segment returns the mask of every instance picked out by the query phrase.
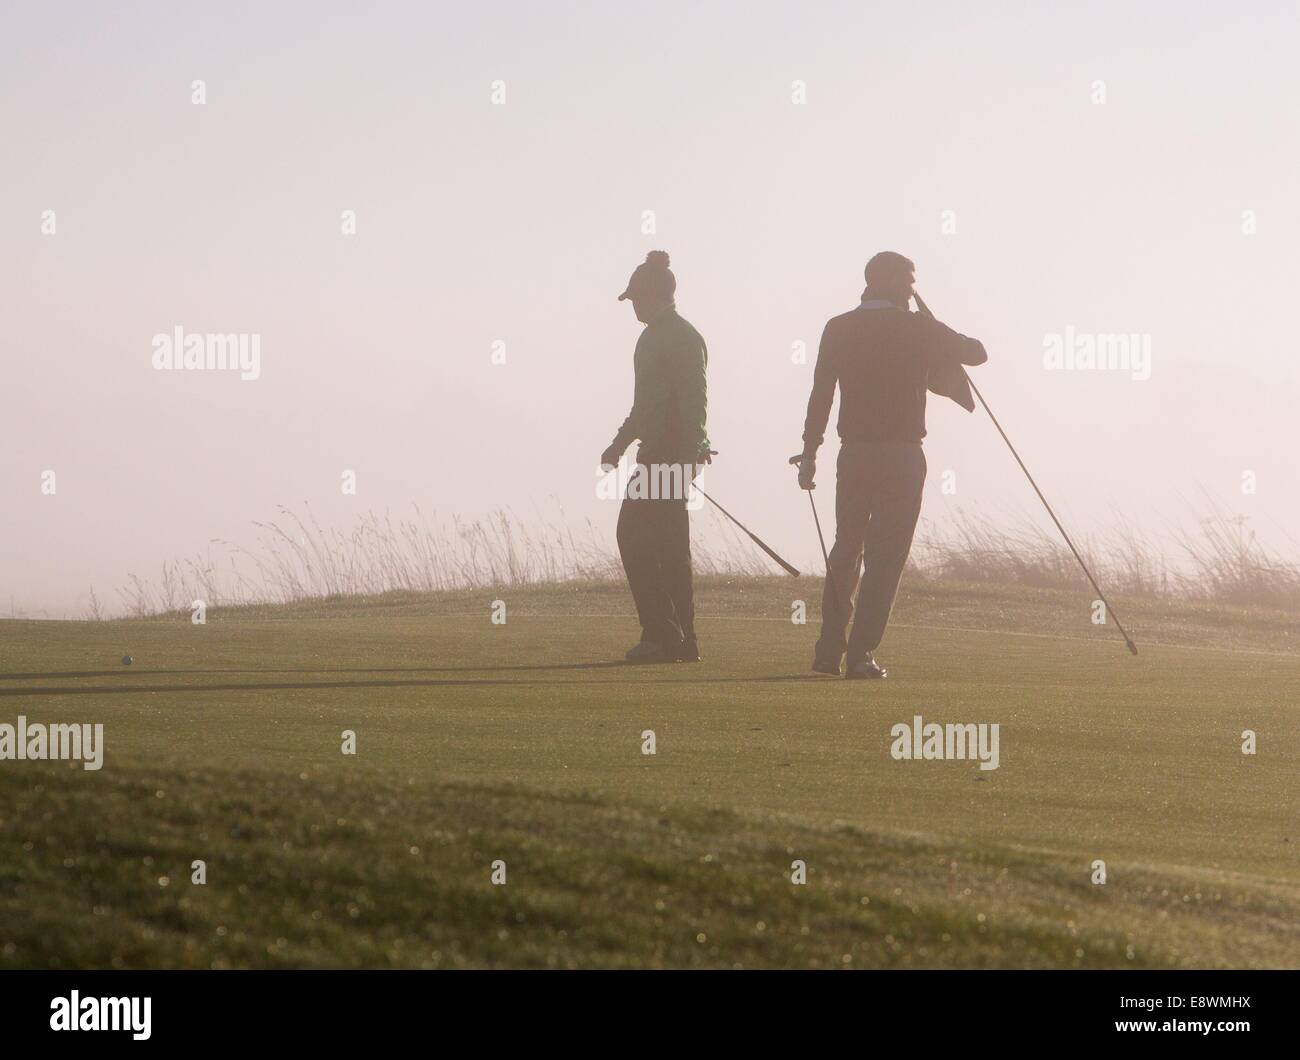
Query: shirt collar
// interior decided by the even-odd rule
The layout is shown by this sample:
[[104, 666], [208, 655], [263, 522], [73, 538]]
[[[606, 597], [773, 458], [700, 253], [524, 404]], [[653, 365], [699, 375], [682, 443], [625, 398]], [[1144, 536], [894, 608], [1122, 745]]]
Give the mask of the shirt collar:
[[859, 308], [866, 309], [882, 309], [887, 308], [898, 309], [903, 308], [888, 300], [868, 297], [869, 287], [863, 291]]
[[676, 311], [675, 301], [669, 303], [647, 323], [647, 327], [664, 320], [671, 315], [675, 315]]

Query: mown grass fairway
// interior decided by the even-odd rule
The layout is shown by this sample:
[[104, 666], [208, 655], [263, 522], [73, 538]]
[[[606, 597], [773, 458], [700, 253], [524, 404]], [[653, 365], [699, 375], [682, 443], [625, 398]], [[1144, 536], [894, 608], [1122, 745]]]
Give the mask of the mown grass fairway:
[[[104, 722], [106, 763], [99, 773], [66, 763], [0, 761], [0, 966], [504, 966], [985, 967], [1300, 966], [1300, 667], [1295, 619], [1271, 613], [1117, 601], [1143, 652], [1132, 659], [1113, 630], [1090, 626], [1088, 601], [1077, 594], [907, 583], [880, 656], [892, 672], [885, 683], [849, 683], [807, 674], [817, 623], [791, 624], [791, 599], [814, 600], [819, 582], [707, 580], [699, 586], [703, 664], [643, 667], [613, 664], [637, 634], [623, 587], [596, 585], [359, 600], [211, 612], [204, 627], [183, 616], [105, 623], [0, 622], [0, 722]], [[918, 714], [928, 721], [1000, 724], [1000, 766], [892, 760], [890, 728]], [[507, 601], [507, 624], [489, 623], [493, 598]], [[1242, 730], [1258, 733], [1258, 755], [1241, 754]], [[506, 861], [508, 884], [490, 885], [490, 864]], [[357, 732], [358, 755], [340, 754], [344, 729]], [[207, 885], [190, 883], [192, 860], [207, 862]], [[807, 862], [807, 885], [790, 884], [793, 860]], [[657, 755], [640, 753], [645, 729], [656, 733]], [[1091, 883], [1094, 860], [1106, 861], [1108, 883]]]

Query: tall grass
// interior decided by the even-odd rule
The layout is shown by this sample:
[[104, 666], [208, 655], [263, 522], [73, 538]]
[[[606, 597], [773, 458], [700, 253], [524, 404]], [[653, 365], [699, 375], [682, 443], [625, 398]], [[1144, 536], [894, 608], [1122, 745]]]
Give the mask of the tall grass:
[[[1100, 541], [1092, 537], [1074, 540], [1084, 560], [1107, 592], [1198, 600], [1300, 611], [1300, 565], [1276, 554], [1260, 543], [1244, 516], [1233, 516], [1212, 505], [1210, 513], [1197, 519], [1197, 533], [1177, 529], [1172, 538], [1173, 554], [1153, 542], [1150, 537], [1121, 522]], [[929, 578], [1047, 587], [1086, 587], [1087, 580], [1069, 549], [1053, 530], [1026, 520], [1018, 524], [995, 524], [987, 518], [960, 511], [945, 524], [943, 535], [926, 532], [919, 536], [911, 560], [916, 573]]]
[[[322, 527], [308, 506], [301, 512], [281, 506], [274, 521], [256, 524], [256, 541], [248, 547], [217, 540], [204, 555], [164, 563], [156, 581], [131, 574], [119, 594], [126, 613], [138, 616], [188, 609], [198, 599], [213, 607], [411, 591], [509, 587], [577, 580], [621, 579], [623, 571], [616, 551], [589, 520], [574, 527], [560, 509], [556, 518], [525, 521], [508, 508], [476, 521], [426, 519], [417, 508], [407, 519], [369, 513], [348, 530]], [[1173, 558], [1132, 528], [1120, 525], [1103, 538], [1078, 541], [1081, 552], [1107, 592], [1216, 601], [1300, 611], [1300, 567], [1263, 548], [1242, 518], [1215, 511], [1200, 520], [1199, 533], [1177, 533]], [[1020, 525], [993, 522], [989, 517], [960, 512], [938, 532], [926, 526], [918, 535], [909, 566], [914, 577], [1041, 587], [1084, 587], [1087, 583], [1072, 555], [1052, 530], [1026, 520]], [[692, 517], [694, 566], [699, 574], [757, 575], [775, 573], [771, 563], [710, 508]], [[91, 618], [103, 617], [102, 605], [94, 597]]]
[[[575, 529], [560, 510], [556, 520], [537, 518], [528, 523], [506, 508], [473, 522], [427, 520], [417, 507], [407, 519], [369, 513], [348, 530], [322, 527], [307, 505], [302, 512], [281, 506], [275, 521], [254, 523], [257, 540], [247, 547], [219, 540], [202, 555], [164, 563], [156, 581], [131, 574], [119, 594], [127, 613], [138, 616], [188, 609], [196, 599], [211, 607], [378, 594], [398, 590], [425, 592], [454, 589], [524, 586], [576, 580], [606, 580], [623, 578], [622, 561], [589, 519]], [[708, 542], [693, 542], [694, 564], [697, 573], [755, 575], [769, 572], [765, 561], [725, 523], [709, 512]], [[91, 618], [102, 617], [97, 600]]]

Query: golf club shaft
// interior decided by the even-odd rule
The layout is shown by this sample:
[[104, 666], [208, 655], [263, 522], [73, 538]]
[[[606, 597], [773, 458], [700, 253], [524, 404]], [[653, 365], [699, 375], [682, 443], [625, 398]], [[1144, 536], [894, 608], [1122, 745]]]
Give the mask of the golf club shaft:
[[[823, 557], [826, 574], [826, 583], [830, 590], [831, 596], [838, 611], [838, 595], [829, 565], [829, 559], [819, 518], [816, 508], [812, 490], [806, 490], [808, 494]], [[804, 458], [803, 454], [797, 454], [789, 459], [789, 463], [798, 467]]]
[[[1137, 655], [1137, 646], [1124, 628], [1114, 610], [1105, 597], [1096, 580], [1057, 515], [1039, 487], [977, 386], [963, 367], [963, 373], [972, 390], [1015, 459], [1105, 608], [1107, 616], [1112, 619], [1131, 653]], [[912, 292], [919, 310], [930, 319], [936, 319], [918, 293]]]
[[839, 611], [838, 593], [833, 575], [829, 565], [829, 559], [812, 492], [809, 489], [808, 494], [823, 556], [825, 572], [826, 584], [829, 588], [832, 601], [837, 612]]
[[699, 486], [695, 484], [694, 488], [699, 492], [739, 528], [764, 552], [788, 573], [794, 577], [798, 577], [801, 572], [781, 557], [756, 535]]
[[823, 534], [811, 489], [808, 494], [821, 549], [826, 567], [829, 577], [829, 561]]

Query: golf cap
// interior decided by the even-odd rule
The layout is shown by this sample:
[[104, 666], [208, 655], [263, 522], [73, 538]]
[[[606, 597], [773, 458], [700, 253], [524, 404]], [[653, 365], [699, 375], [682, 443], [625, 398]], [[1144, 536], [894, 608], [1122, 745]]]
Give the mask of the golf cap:
[[619, 301], [626, 300], [636, 297], [661, 298], [671, 300], [675, 292], [676, 283], [674, 275], [669, 268], [670, 259], [666, 252], [655, 250], [648, 253], [645, 262], [638, 266], [631, 275], [625, 291], [617, 297]]

